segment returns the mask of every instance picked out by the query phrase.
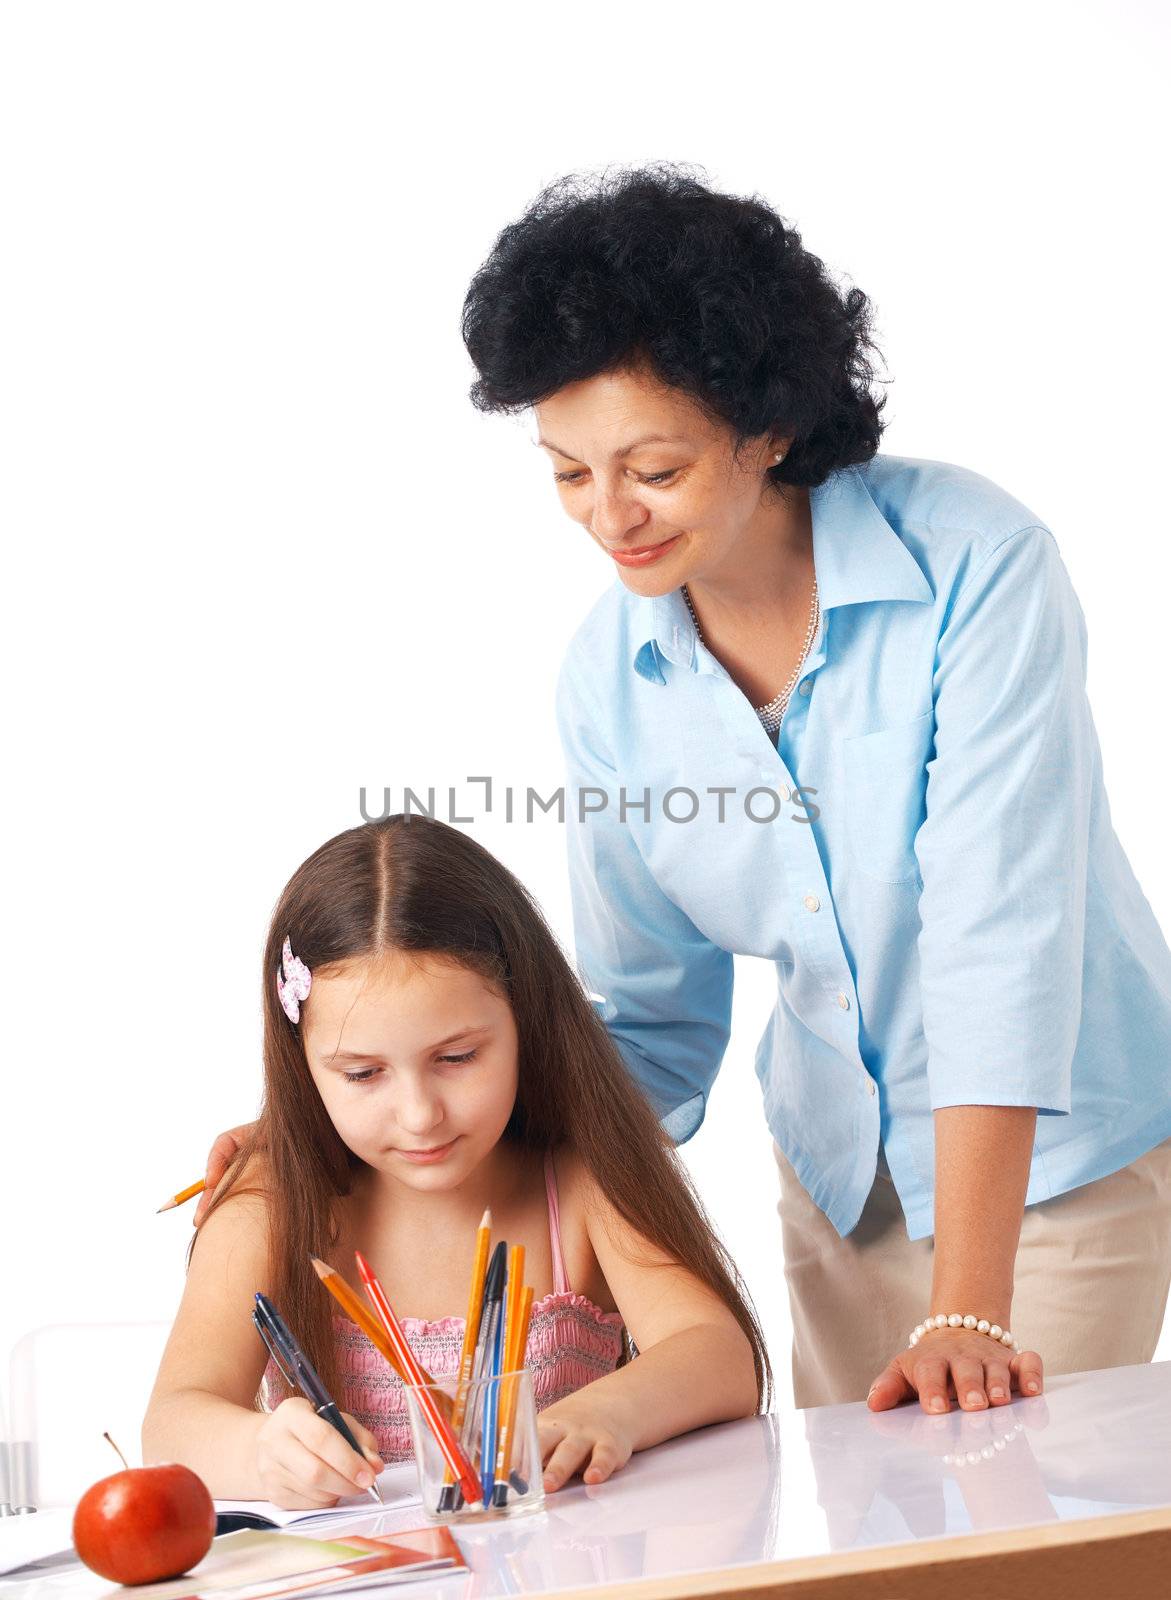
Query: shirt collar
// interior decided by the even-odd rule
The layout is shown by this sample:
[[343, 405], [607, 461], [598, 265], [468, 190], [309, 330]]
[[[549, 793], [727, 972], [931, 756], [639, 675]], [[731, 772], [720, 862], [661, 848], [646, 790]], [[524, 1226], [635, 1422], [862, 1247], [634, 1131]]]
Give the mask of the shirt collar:
[[[921, 568], [873, 500], [857, 465], [832, 472], [823, 484], [810, 489], [813, 555], [821, 612], [843, 605], [889, 600], [930, 601], [934, 595]], [[653, 682], [666, 683], [659, 659], [696, 670], [696, 632], [681, 588], [662, 596], [638, 597], [638, 647], [633, 662], [636, 671]]]

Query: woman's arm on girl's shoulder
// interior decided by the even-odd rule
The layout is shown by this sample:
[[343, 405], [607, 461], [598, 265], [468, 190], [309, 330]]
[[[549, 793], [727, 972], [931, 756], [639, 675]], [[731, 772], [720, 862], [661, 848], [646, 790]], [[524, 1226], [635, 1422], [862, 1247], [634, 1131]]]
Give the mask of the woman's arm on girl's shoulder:
[[[256, 1291], [267, 1291], [268, 1204], [262, 1179], [257, 1187], [234, 1194], [217, 1206], [199, 1228], [179, 1309], [163, 1355], [142, 1428], [143, 1463], [177, 1460], [199, 1474], [215, 1498], [262, 1498], [292, 1509], [325, 1506], [360, 1491], [374, 1478], [370, 1467], [301, 1396], [284, 1399], [271, 1414], [257, 1411], [253, 1404], [269, 1355], [250, 1318]], [[352, 1418], [346, 1418], [376, 1471], [382, 1466], [373, 1437]]]
[[636, 1359], [538, 1414], [546, 1459], [545, 1489], [555, 1489], [581, 1468], [587, 1483], [601, 1482], [629, 1459], [630, 1454], [701, 1426], [753, 1415], [758, 1405], [752, 1346], [727, 1305], [688, 1269], [671, 1260], [625, 1222], [577, 1156], [565, 1151], [557, 1157], [559, 1188], [567, 1214], [584, 1219], [592, 1249], [639, 1353]]

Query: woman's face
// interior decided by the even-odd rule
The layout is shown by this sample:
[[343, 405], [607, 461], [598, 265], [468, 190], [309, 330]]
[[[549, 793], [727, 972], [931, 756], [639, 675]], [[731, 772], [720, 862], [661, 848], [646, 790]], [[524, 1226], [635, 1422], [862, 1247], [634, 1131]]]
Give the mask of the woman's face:
[[514, 1016], [508, 1001], [477, 974], [445, 957], [389, 952], [375, 959], [347, 962], [313, 975], [311, 992], [302, 1010], [302, 1037], [309, 1068], [327, 1112], [344, 1143], [372, 1169], [414, 1190], [454, 1190], [492, 1153], [505, 1129], [515, 1102], [518, 1077], [518, 1042]]
[[735, 571], [739, 552], [777, 520], [778, 496], [765, 497], [765, 473], [790, 439], [765, 434], [734, 458], [732, 430], [711, 424], [690, 398], [636, 368], [600, 375], [567, 385], [535, 407], [541, 445], [549, 452], [562, 505], [613, 562], [625, 586], [643, 596], [661, 595], [696, 579], [718, 579], [722, 571]]

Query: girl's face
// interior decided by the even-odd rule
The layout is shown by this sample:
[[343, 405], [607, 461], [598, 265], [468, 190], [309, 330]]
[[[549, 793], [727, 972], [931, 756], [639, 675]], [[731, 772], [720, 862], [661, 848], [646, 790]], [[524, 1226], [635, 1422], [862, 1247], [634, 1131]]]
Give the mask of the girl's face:
[[713, 426], [688, 397], [640, 370], [621, 370], [568, 384], [534, 408], [539, 427], [538, 443], [549, 452], [562, 505], [611, 559], [625, 587], [642, 596], [661, 596], [691, 580], [716, 578], [737, 565], [758, 538], [769, 536], [778, 519], [777, 496], [764, 497], [763, 475], [791, 440], [765, 434], [734, 459], [731, 429]]
[[302, 1010], [302, 1038], [310, 1071], [332, 1122], [344, 1143], [373, 1169], [414, 1190], [456, 1189], [495, 1148], [508, 1122], [517, 1094], [519, 1041], [509, 1001], [474, 972], [444, 957], [391, 952], [369, 960], [352, 961], [313, 975], [311, 993]]

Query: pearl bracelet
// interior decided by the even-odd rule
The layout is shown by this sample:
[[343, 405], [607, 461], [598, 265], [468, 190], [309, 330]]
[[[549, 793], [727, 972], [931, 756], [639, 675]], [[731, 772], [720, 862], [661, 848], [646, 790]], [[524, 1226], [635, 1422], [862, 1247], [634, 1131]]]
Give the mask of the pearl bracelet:
[[1011, 1332], [985, 1319], [979, 1319], [973, 1314], [939, 1314], [929, 1317], [912, 1331], [907, 1348], [914, 1347], [925, 1333], [942, 1328], [962, 1328], [986, 1335], [1014, 1351], [1019, 1351], [1020, 1347]]

